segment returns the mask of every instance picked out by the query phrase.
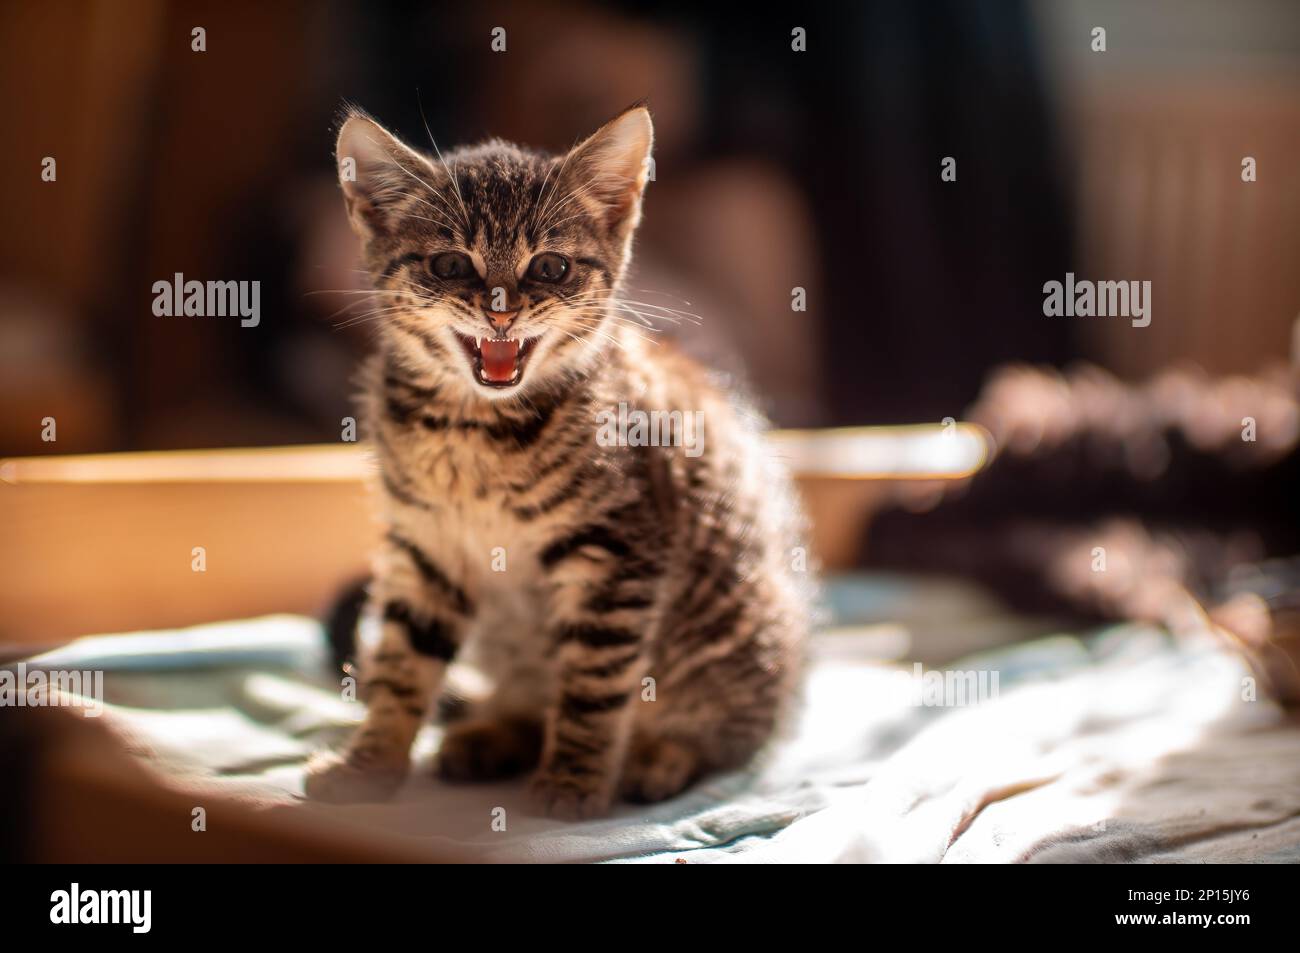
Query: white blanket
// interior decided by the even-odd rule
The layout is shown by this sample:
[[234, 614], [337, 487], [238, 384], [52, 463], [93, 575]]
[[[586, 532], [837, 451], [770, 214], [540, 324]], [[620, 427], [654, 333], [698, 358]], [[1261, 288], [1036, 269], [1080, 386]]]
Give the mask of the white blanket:
[[315, 622], [295, 617], [275, 617], [161, 634], [88, 638], [40, 660], [49, 667], [105, 668], [109, 718], [157, 768], [178, 778], [266, 802], [286, 804], [428, 848], [467, 847], [496, 860], [690, 862], [1300, 861], [1300, 725], [1266, 700], [1250, 700], [1248, 671], [1213, 642], [1176, 645], [1165, 635], [1136, 627], [1116, 629], [1087, 642], [1065, 636], [1015, 646], [960, 665], [999, 673], [998, 696], [973, 706], [937, 707], [920, 704], [910, 670], [879, 663], [848, 633], [824, 633], [815, 640], [804, 712], [796, 732], [753, 772], [710, 778], [674, 800], [653, 807], [622, 806], [608, 819], [575, 824], [530, 817], [520, 783], [450, 786], [433, 779], [427, 766], [438, 732], [432, 726], [419, 738], [417, 771], [392, 803], [336, 807], [300, 801], [303, 762], [315, 748], [340, 742], [361, 711], [320, 682], [323, 640]]

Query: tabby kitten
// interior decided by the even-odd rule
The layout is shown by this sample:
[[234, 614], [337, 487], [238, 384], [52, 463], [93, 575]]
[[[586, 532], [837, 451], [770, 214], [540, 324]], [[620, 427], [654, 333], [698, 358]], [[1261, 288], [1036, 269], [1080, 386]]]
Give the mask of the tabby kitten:
[[[379, 349], [364, 371], [363, 413], [378, 460], [380, 506], [387, 539], [377, 555], [358, 681], [368, 714], [345, 751], [320, 758], [308, 772], [307, 794], [326, 800], [371, 800], [391, 794], [408, 774], [408, 751], [453, 658], [471, 663], [490, 679], [495, 692], [447, 730], [437, 759], [441, 775], [454, 780], [492, 779], [532, 769], [530, 788], [540, 810], [569, 819], [603, 814], [616, 796], [651, 802], [675, 795], [704, 772], [743, 765], [771, 738], [792, 695], [809, 615], [804, 583], [790, 567], [801, 524], [786, 476], [767, 456], [752, 414], [712, 387], [701, 369], [665, 346], [649, 345], [622, 314], [618, 297], [640, 211], [653, 135], [648, 110], [635, 106], [563, 156], [543, 156], [496, 140], [434, 159], [413, 151], [359, 111], [349, 112], [336, 144], [345, 204], [382, 305]], [[613, 445], [597, 438], [599, 415], [621, 405], [646, 411], [701, 412], [708, 426], [703, 447]]]

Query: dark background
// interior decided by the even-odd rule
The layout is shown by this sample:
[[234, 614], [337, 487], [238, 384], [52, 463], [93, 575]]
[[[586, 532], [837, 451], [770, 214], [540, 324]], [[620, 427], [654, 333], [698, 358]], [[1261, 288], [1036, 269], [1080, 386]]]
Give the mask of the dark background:
[[[0, 75], [7, 105], [1, 174], [8, 225], [0, 236], [0, 454], [334, 441], [350, 404], [349, 376], [371, 335], [341, 312], [362, 280], [333, 177], [333, 122], [345, 99], [361, 105], [415, 145], [428, 147], [424, 119], [443, 147], [492, 135], [562, 150], [634, 100], [649, 100], [659, 143], [629, 295], [700, 314], [685, 343], [712, 362], [745, 371], [767, 410], [783, 425], [911, 422], [963, 416], [991, 369], [1006, 362], [1094, 362], [1131, 381], [1185, 361], [1216, 375], [1253, 372], [1286, 356], [1300, 304], [1300, 5], [1284, 2], [877, 2], [801, 5], [777, 16], [746, 6], [682, 3], [103, 3], [22, 1], [0, 11]], [[1153, 281], [1153, 323], [1043, 317], [1041, 286], [1070, 270], [1085, 278]], [[262, 324], [242, 329], [235, 318], [154, 317], [151, 285], [178, 271], [195, 280], [261, 280]], [[1243, 155], [1258, 158], [1259, 182], [1240, 182]], [[57, 157], [58, 182], [40, 181], [41, 158]], [[807, 28], [808, 52], [790, 50], [791, 27]], [[807, 288], [808, 311], [790, 311], [791, 287]], [[40, 441], [43, 417], [58, 419], [58, 443]], [[941, 157], [957, 158], [957, 182], [940, 181]], [[1092, 26], [1107, 28], [1107, 52], [1090, 50]], [[507, 52], [490, 51], [492, 27], [507, 29]], [[192, 27], [207, 29], [207, 52], [191, 51]]]

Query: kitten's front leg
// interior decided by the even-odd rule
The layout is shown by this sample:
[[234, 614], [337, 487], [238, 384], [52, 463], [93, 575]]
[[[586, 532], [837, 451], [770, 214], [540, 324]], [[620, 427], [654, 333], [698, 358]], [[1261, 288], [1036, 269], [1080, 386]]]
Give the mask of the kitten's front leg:
[[309, 766], [305, 787], [308, 797], [327, 801], [344, 802], [382, 800], [392, 795], [408, 775], [410, 747], [442, 685], [446, 669], [456, 652], [474, 607], [461, 586], [452, 581], [427, 553], [406, 539], [390, 533], [379, 563], [380, 569], [371, 591], [371, 606], [380, 614], [380, 635], [375, 645], [363, 647], [357, 678], [359, 697], [367, 703], [367, 715], [343, 752], [319, 757]]
[[[540, 808], [550, 815], [574, 820], [606, 814], [615, 794], [633, 720], [633, 706], [645, 669], [649, 636], [657, 619], [653, 598], [644, 592], [653, 581], [617, 561], [580, 566], [566, 577], [556, 581], [555, 615], [550, 632], [556, 651], [558, 691], [546, 718], [544, 747], [540, 766], [530, 783], [530, 792]], [[640, 592], [630, 593], [626, 586], [639, 586]]]

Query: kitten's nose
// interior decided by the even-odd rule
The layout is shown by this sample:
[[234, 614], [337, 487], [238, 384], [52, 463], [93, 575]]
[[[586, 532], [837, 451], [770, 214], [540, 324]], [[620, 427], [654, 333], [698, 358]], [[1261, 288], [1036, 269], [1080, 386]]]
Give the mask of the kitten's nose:
[[508, 330], [519, 314], [521, 309], [505, 310], [501, 311], [487, 310], [484, 313], [492, 327], [499, 333], [503, 333]]

